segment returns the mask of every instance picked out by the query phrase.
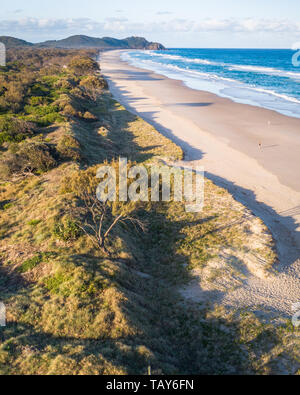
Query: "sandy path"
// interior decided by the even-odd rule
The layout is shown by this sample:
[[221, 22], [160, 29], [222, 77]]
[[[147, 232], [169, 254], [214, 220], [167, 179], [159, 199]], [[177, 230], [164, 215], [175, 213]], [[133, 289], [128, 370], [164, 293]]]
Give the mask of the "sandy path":
[[[266, 223], [276, 240], [280, 259], [277, 276], [265, 280], [250, 274], [245, 281], [242, 289], [221, 295], [222, 303], [232, 306], [261, 306], [291, 316], [291, 304], [300, 301], [300, 149], [300, 120], [284, 116], [271, 111], [236, 103], [205, 92], [196, 91], [186, 87], [180, 82], [131, 66], [120, 60], [120, 51], [102, 53], [101, 68], [109, 83], [111, 91], [115, 98], [131, 111], [137, 114], [157, 128], [162, 133], [173, 140], [183, 148], [186, 161], [193, 165], [201, 165], [205, 167], [207, 177], [233, 194], [235, 198], [248, 207]], [[186, 290], [186, 297], [203, 299], [203, 293], [196, 283]], [[261, 140], [264, 149], [259, 149], [258, 144]]]

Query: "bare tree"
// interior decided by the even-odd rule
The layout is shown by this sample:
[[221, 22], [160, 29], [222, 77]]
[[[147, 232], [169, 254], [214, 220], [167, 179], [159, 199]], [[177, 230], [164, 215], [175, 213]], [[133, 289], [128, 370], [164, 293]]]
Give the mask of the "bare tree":
[[78, 219], [78, 226], [88, 237], [96, 248], [100, 249], [105, 255], [110, 255], [106, 245], [108, 239], [116, 225], [120, 223], [130, 223], [138, 230], [145, 232], [147, 228], [145, 223], [133, 215], [134, 207], [131, 203], [118, 203], [102, 202], [99, 201], [96, 196], [85, 191], [80, 195], [83, 202], [83, 207], [79, 207], [75, 208], [75, 215]]

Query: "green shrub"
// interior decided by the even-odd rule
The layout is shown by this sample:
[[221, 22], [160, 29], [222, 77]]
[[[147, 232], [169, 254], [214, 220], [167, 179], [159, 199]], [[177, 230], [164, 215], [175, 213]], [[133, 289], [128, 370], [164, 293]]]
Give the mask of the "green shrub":
[[41, 254], [39, 254], [29, 259], [25, 261], [24, 261], [20, 268], [17, 270], [21, 273], [25, 273], [31, 270], [41, 263], [43, 259], [43, 255]]
[[59, 109], [57, 105], [39, 105], [41, 106], [26, 105], [24, 108], [24, 109], [27, 114], [31, 114], [36, 115], [41, 117], [46, 115], [48, 114], [55, 113], [59, 112]]
[[41, 220], [32, 220], [28, 222], [28, 225], [31, 226], [36, 226], [41, 223]]
[[35, 96], [45, 96], [49, 95], [50, 91], [49, 88], [41, 83], [36, 83], [31, 89], [31, 93]]
[[[62, 285], [63, 284], [70, 279], [63, 273], [56, 273], [54, 276], [50, 277], [47, 278], [44, 283], [45, 287], [53, 294], [58, 294], [60, 293], [60, 289]], [[69, 291], [65, 289], [64, 292], [61, 292], [66, 296], [70, 295], [69, 294]]]
[[30, 136], [34, 134], [35, 128], [34, 124], [11, 116], [5, 116], [0, 118], [0, 146], [5, 142], [20, 142]]
[[8, 203], [3, 206], [3, 210], [7, 210], [11, 208], [12, 206], [13, 208], [13, 203]]
[[13, 203], [9, 202], [11, 201], [5, 200], [4, 201], [0, 201], [0, 210], [4, 210], [8, 209], [13, 206]]
[[81, 230], [75, 222], [70, 219], [65, 219], [64, 221], [58, 222], [55, 223], [53, 228], [52, 233], [57, 239], [67, 242], [68, 241], [72, 241], [78, 239], [81, 234]]
[[29, 102], [31, 106], [35, 106], [44, 104], [45, 100], [45, 98], [40, 96], [34, 96], [29, 99]]
[[36, 123], [41, 126], [48, 126], [56, 122], [64, 122], [64, 118], [59, 112], [59, 106], [57, 105], [48, 105], [36, 106], [29, 105], [25, 106], [25, 111], [28, 115], [30, 120]]
[[61, 123], [65, 121], [65, 119], [61, 114], [57, 113], [50, 113], [37, 120], [37, 123], [41, 125], [42, 126], [48, 126], [54, 123]]

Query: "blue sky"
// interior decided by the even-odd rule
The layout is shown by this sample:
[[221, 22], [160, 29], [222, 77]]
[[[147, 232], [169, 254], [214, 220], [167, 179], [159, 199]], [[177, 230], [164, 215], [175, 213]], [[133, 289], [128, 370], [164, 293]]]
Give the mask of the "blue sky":
[[35, 0], [12, 0], [1, 5], [0, 18], [0, 35], [9, 35], [25, 39], [34, 42], [63, 38], [75, 34], [84, 34], [98, 37], [107, 36], [122, 38], [133, 35], [143, 36], [152, 41], [158, 41], [169, 47], [218, 47], [289, 48], [295, 43], [300, 41], [300, 0], [294, 0], [154, 0], [148, 1], [138, 0], [116, 0], [112, 1], [92, 0], [53, 0], [46, 2]]

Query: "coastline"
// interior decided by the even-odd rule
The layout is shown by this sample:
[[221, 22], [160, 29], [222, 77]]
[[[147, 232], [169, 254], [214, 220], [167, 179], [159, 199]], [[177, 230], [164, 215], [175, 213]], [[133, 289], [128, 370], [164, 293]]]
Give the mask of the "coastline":
[[[110, 90], [115, 99], [131, 112], [138, 115], [152, 125], [162, 134], [169, 138], [181, 147], [185, 154], [184, 166], [204, 166], [207, 178], [212, 180], [215, 184], [226, 189], [240, 202], [265, 222], [275, 239], [279, 262], [276, 266], [277, 275], [264, 279], [249, 275], [245, 280], [243, 292], [229, 294], [224, 302], [231, 306], [250, 305], [270, 307], [276, 311], [291, 313], [291, 304], [299, 301], [300, 277], [300, 180], [297, 176], [297, 171], [300, 167], [300, 119], [288, 117], [269, 110], [244, 104], [239, 104], [207, 92], [197, 91], [187, 87], [180, 81], [173, 80], [146, 70], [135, 67], [120, 59], [120, 50], [101, 53], [101, 69], [109, 84]], [[264, 148], [259, 148], [259, 141]], [[273, 127], [268, 128], [269, 121]], [[186, 294], [194, 293], [187, 290]]]
[[[102, 71], [109, 83], [113, 95], [124, 105], [133, 112], [137, 113], [164, 134], [182, 147], [185, 153], [185, 161], [192, 162], [202, 165], [215, 181], [219, 178], [219, 183], [226, 187], [236, 196], [239, 188], [243, 188], [242, 195], [253, 195], [251, 200], [267, 205], [273, 214], [287, 229], [300, 248], [300, 177], [297, 177], [297, 171], [300, 167], [300, 119], [285, 116], [273, 111], [234, 102], [207, 92], [194, 90], [185, 86], [181, 81], [173, 80], [146, 70], [137, 68], [120, 59], [120, 51], [111, 51], [101, 54], [101, 63]], [[264, 211], [264, 208], [245, 200], [248, 206], [255, 211]], [[258, 148], [261, 141], [262, 149]]]

